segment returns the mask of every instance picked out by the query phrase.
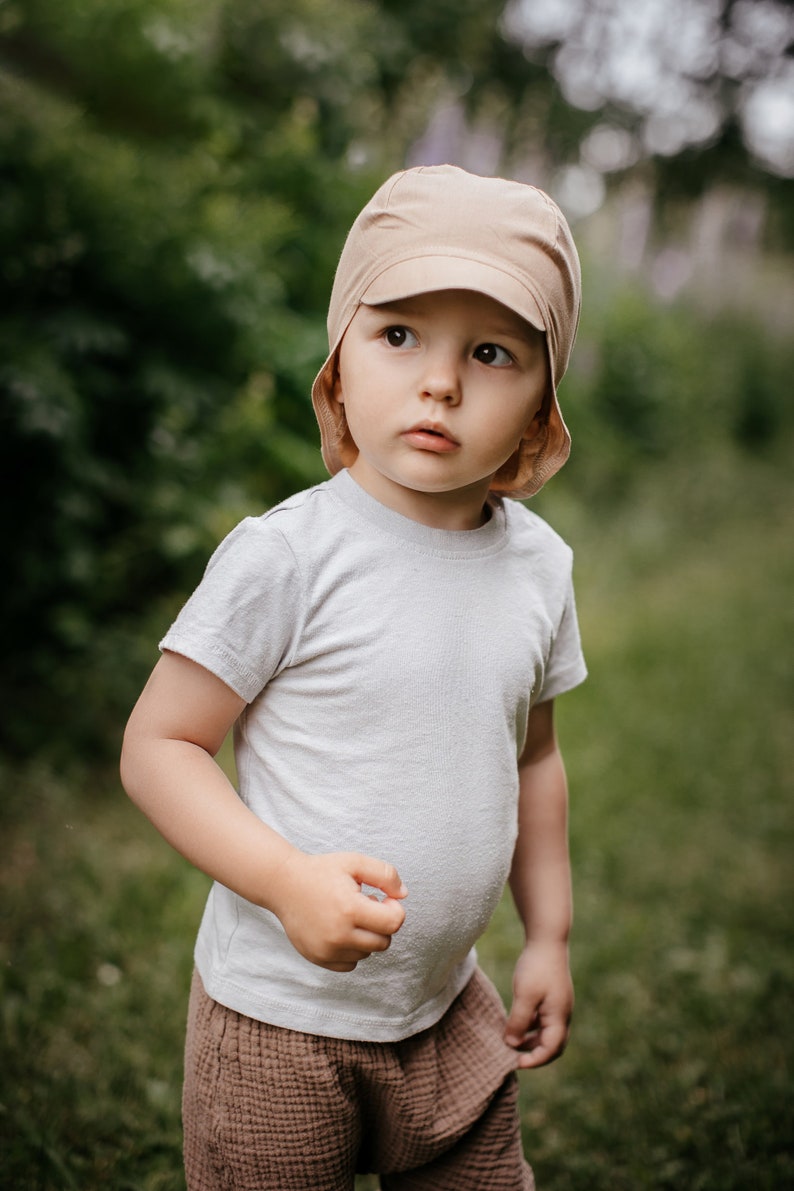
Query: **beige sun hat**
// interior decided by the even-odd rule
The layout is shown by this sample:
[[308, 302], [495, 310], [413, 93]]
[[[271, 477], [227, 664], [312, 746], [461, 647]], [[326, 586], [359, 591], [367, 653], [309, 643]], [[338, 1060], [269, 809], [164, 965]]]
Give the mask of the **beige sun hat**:
[[557, 387], [566, 369], [577, 330], [581, 298], [581, 271], [571, 232], [561, 210], [542, 190], [516, 181], [474, 175], [451, 165], [412, 168], [395, 174], [382, 185], [355, 220], [342, 251], [334, 281], [328, 315], [329, 355], [313, 384], [312, 399], [320, 428], [323, 459], [331, 475], [354, 462], [358, 452], [346, 426], [343, 406], [332, 398], [338, 347], [358, 306], [394, 302], [423, 293], [451, 289], [472, 290], [494, 298], [545, 334], [549, 361], [550, 384], [544, 405], [544, 433], [514, 454], [496, 475], [491, 489], [515, 498], [531, 497], [563, 464], [570, 453], [570, 437], [557, 401]]

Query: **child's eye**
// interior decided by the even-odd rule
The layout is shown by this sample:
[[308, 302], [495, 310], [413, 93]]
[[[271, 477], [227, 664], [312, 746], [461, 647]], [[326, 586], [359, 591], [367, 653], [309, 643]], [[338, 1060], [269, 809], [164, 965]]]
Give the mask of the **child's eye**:
[[418, 342], [414, 333], [404, 326], [393, 326], [386, 329], [383, 335], [389, 346], [397, 348], [416, 346]]
[[498, 367], [505, 367], [513, 363], [513, 358], [507, 350], [494, 343], [485, 343], [478, 346], [473, 353], [475, 358], [485, 364]]

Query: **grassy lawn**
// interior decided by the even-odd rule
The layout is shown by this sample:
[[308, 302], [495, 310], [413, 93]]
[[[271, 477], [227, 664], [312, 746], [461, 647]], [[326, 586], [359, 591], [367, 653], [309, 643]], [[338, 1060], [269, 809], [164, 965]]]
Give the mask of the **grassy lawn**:
[[[701, 1191], [777, 1191], [794, 1184], [792, 1045], [792, 817], [788, 800], [794, 761], [791, 727], [792, 549], [791, 485], [760, 466], [739, 491], [729, 467], [700, 492], [696, 475], [641, 492], [620, 515], [596, 517], [561, 502], [545, 511], [577, 548], [580, 611], [591, 675], [588, 684], [559, 702], [559, 725], [571, 782], [577, 919], [573, 950], [578, 999], [572, 1044], [561, 1063], [521, 1078], [525, 1142], [541, 1191], [632, 1191], [643, 1188]], [[2, 1054], [0, 1058], [1, 1185], [15, 1189], [176, 1191], [181, 1186], [179, 1113], [181, 1044], [193, 938], [208, 882], [172, 853], [122, 796], [115, 775], [87, 766], [64, 773], [42, 767], [3, 768]], [[505, 902], [480, 947], [482, 962], [507, 997], [519, 930]]]

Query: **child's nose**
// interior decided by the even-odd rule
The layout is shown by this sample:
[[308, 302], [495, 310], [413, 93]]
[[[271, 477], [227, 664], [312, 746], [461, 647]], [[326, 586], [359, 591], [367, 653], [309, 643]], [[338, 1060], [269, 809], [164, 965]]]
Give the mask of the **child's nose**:
[[421, 392], [424, 397], [457, 405], [461, 397], [461, 383], [457, 361], [451, 352], [439, 352], [428, 355], [421, 381]]

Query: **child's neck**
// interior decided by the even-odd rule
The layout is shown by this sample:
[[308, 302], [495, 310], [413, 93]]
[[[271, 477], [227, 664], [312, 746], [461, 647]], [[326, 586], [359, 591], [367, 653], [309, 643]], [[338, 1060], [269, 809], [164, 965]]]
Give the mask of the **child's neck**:
[[469, 531], [482, 527], [490, 518], [491, 512], [487, 502], [489, 478], [467, 487], [448, 492], [424, 492], [406, 487], [374, 470], [359, 456], [348, 470], [358, 485], [382, 504], [400, 514], [427, 527], [452, 531]]

